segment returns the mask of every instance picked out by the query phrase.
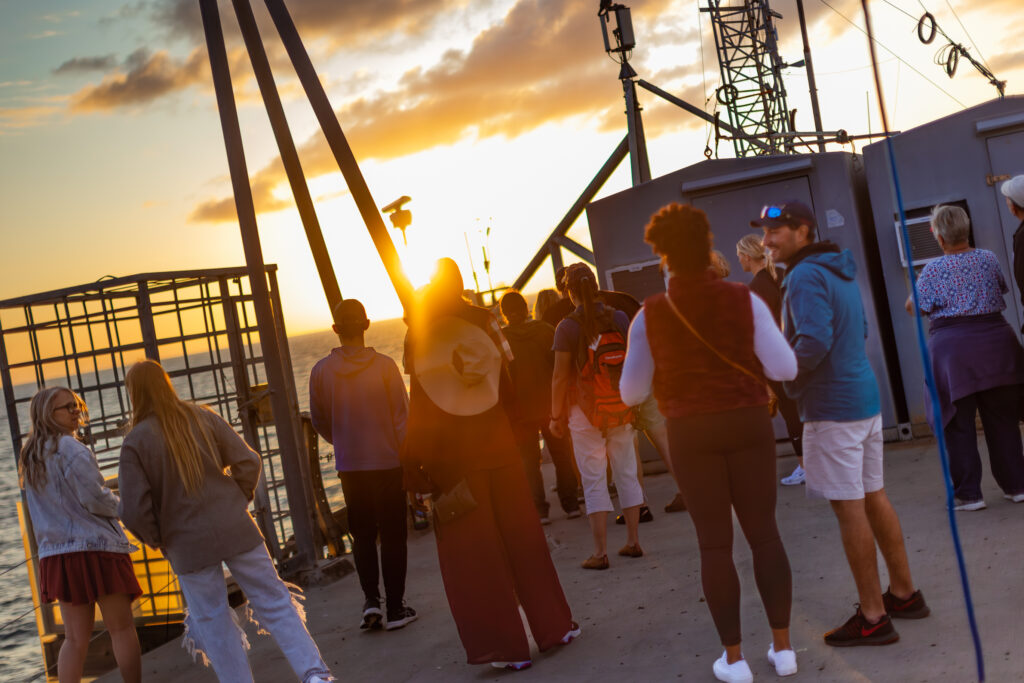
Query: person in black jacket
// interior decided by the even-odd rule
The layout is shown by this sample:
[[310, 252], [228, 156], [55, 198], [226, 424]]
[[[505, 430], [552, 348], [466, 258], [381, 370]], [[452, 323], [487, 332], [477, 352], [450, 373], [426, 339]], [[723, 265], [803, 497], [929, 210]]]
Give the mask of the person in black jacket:
[[555, 437], [548, 429], [551, 394], [550, 390], [554, 359], [553, 350], [554, 328], [546, 322], [530, 319], [527, 302], [519, 292], [513, 290], [504, 294], [500, 301], [500, 310], [507, 323], [503, 330], [514, 357], [510, 367], [515, 396], [515, 402], [510, 416], [534, 502], [543, 523], [549, 523], [549, 508], [540, 469], [541, 457], [538, 433], [542, 433], [555, 466], [557, 491], [561, 506], [570, 519], [581, 516], [577, 494], [577, 478], [572, 466], [572, 447], [568, 437]]
[[[761, 235], [751, 234], [743, 237], [737, 244], [737, 257], [744, 271], [752, 273], [753, 277], [748, 286], [751, 291], [765, 301], [777, 323], [781, 328], [782, 316], [782, 298], [781, 283], [783, 276], [782, 269], [776, 267], [770, 255], [764, 248]], [[781, 479], [781, 484], [789, 486], [804, 484], [805, 478], [803, 463], [802, 434], [803, 428], [795, 402], [786, 395], [781, 383], [771, 382], [770, 384], [778, 399], [778, 408], [784, 419], [793, 449], [798, 457], [799, 463], [792, 473]]]

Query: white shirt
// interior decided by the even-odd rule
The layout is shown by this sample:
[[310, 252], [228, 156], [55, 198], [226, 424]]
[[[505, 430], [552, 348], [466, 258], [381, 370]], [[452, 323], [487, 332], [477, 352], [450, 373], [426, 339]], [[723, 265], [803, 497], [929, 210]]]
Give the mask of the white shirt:
[[[797, 374], [797, 361], [794, 353], [779, 329], [768, 307], [759, 296], [750, 292], [754, 323], [754, 350], [763, 367], [765, 376], [770, 380], [786, 381], [794, 379]], [[645, 310], [641, 309], [634, 318], [628, 332], [627, 352], [619, 387], [623, 402], [632, 406], [643, 404], [652, 393], [652, 385], [655, 369], [646, 331]]]

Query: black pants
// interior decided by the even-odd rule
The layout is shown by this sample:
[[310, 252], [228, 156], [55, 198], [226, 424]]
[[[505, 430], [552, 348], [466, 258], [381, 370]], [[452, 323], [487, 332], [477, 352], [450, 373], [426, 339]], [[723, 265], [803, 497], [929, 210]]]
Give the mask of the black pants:
[[963, 501], [977, 501], [982, 499], [981, 482], [982, 468], [977, 443], [975, 415], [980, 412], [992, 473], [1001, 489], [1009, 495], [1024, 493], [1024, 454], [1019, 428], [1018, 385], [1009, 385], [978, 392], [955, 401], [956, 414], [944, 429], [949, 451], [951, 475], [957, 498]]
[[667, 419], [670, 449], [674, 469], [697, 533], [701, 556], [701, 579], [706, 600], [723, 646], [729, 646], [741, 643], [740, 612], [740, 583], [732, 557], [734, 511], [752, 552], [755, 579], [771, 628], [780, 629], [789, 627], [792, 590], [790, 565], [775, 521], [776, 484], [774, 436], [768, 411], [764, 406], [704, 415]]
[[577, 494], [578, 481], [572, 466], [573, 454], [571, 440], [568, 434], [562, 438], [556, 437], [549, 432], [546, 425], [534, 423], [518, 423], [513, 426], [516, 439], [534, 504], [541, 517], [548, 515], [550, 506], [547, 500], [540, 468], [542, 456], [538, 437], [538, 433], [543, 435], [555, 468], [557, 494], [563, 511], [568, 512], [579, 509]]
[[797, 456], [802, 457], [802, 436], [803, 426], [800, 420], [798, 409], [795, 401], [786, 394], [781, 382], [770, 381], [769, 384], [778, 399], [778, 410], [785, 422], [789, 438]]
[[339, 472], [348, 514], [349, 529], [353, 539], [353, 554], [361, 587], [367, 600], [380, 600], [377, 546], [377, 538], [380, 537], [380, 570], [389, 607], [396, 608], [401, 605], [404, 595], [407, 566], [407, 554], [406, 495], [402, 487], [402, 468], [395, 469]]

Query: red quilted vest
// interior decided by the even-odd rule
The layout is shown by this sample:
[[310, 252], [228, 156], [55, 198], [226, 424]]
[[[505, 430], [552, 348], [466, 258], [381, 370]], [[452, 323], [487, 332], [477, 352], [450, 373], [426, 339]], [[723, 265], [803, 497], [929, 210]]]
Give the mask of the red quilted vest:
[[749, 289], [743, 285], [720, 280], [710, 270], [695, 276], [670, 279], [668, 293], [651, 296], [644, 303], [647, 335], [655, 366], [653, 388], [661, 413], [669, 418], [720, 412], [741, 408], [768, 404], [768, 394], [761, 383], [728, 365], [696, 338], [677, 317], [666, 300], [668, 295], [693, 327], [725, 357], [763, 377], [762, 365], [753, 351], [753, 316]]

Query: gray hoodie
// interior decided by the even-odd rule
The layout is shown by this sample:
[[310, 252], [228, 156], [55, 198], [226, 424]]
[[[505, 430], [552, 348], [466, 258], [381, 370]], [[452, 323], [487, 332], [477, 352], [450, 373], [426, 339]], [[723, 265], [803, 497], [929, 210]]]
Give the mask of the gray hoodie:
[[405, 440], [408, 398], [403, 379], [395, 361], [371, 348], [342, 346], [334, 349], [314, 366], [310, 378], [310, 410], [313, 426], [322, 437], [334, 446], [337, 471], [359, 471], [392, 469], [400, 467], [399, 452]]

